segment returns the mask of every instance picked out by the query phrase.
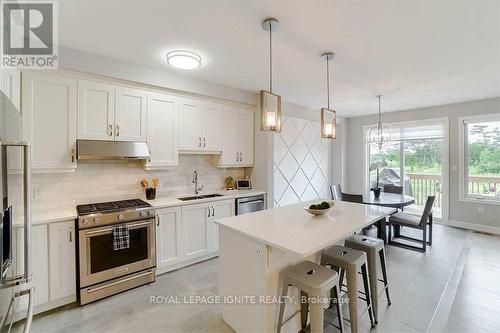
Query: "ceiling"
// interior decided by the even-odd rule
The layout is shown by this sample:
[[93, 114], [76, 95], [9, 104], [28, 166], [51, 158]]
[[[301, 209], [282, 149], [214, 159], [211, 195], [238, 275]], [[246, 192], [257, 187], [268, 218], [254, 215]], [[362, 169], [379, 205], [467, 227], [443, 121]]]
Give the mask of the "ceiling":
[[268, 33], [261, 29], [260, 21], [269, 16], [278, 18], [281, 24], [273, 34], [274, 54], [274, 91], [282, 96], [285, 101], [313, 108], [325, 107], [326, 101], [326, 65], [319, 55], [324, 51], [336, 52], [332, 75], [332, 101], [339, 114], [347, 117], [377, 113], [377, 94], [384, 94], [382, 106], [384, 112], [473, 100], [500, 96], [500, 1], [275, 1], [212, 1], [208, 0], [160, 1], [82, 1], [60, 0], [59, 40], [61, 45], [92, 53], [167, 70], [172, 70], [166, 63], [164, 54], [173, 49], [193, 50], [203, 57], [203, 67], [194, 71], [176, 71], [197, 78], [252, 92], [268, 88]]

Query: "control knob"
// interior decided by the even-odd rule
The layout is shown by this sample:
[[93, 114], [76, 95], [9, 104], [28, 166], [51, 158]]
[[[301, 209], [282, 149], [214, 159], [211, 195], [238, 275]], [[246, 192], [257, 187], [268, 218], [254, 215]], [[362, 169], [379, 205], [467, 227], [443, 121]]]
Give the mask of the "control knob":
[[142, 217], [144, 217], [148, 214], [147, 213], [146, 211], [142, 211], [138, 214]]
[[95, 218], [94, 221], [95, 224], [97, 224], [101, 221], [97, 218]]
[[119, 214], [118, 216], [118, 220], [123, 220], [124, 219], [124, 215], [123, 214]]
[[82, 224], [85, 225], [89, 223], [88, 219], [83, 219]]

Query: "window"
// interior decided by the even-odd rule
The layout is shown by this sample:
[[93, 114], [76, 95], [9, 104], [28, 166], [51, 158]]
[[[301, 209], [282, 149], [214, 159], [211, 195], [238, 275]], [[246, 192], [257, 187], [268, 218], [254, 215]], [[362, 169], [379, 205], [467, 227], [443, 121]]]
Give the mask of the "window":
[[461, 167], [463, 179], [461, 186], [461, 196], [463, 200], [485, 200], [500, 203], [500, 114], [461, 118], [460, 123], [462, 131], [462, 149]]

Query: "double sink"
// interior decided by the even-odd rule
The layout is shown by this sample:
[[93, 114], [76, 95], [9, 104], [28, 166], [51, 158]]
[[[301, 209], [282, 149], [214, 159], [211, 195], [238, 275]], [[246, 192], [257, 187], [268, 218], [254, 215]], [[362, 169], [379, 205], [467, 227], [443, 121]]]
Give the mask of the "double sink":
[[182, 201], [188, 201], [193, 200], [204, 199], [218, 197], [224, 196], [220, 194], [208, 194], [206, 195], [199, 195], [184, 197], [179, 197], [178, 199]]

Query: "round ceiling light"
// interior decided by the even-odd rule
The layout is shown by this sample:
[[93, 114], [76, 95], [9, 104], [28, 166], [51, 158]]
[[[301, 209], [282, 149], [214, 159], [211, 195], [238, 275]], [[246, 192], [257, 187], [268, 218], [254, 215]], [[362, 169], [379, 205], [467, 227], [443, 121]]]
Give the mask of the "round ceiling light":
[[185, 69], [190, 70], [199, 68], [201, 65], [201, 57], [197, 54], [189, 51], [179, 50], [175, 50], [167, 53], [167, 62], [172, 66], [179, 69]]

